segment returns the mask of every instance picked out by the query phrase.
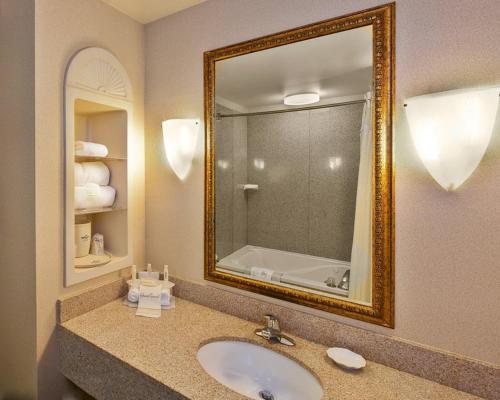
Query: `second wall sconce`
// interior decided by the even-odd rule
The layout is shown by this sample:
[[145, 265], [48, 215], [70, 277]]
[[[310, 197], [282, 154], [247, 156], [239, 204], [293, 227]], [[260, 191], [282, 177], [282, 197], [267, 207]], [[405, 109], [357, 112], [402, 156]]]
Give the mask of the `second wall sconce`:
[[496, 87], [474, 89], [456, 90], [414, 97], [407, 100], [405, 106], [412, 137], [417, 151], [427, 170], [438, 183], [445, 189], [450, 191], [456, 189], [469, 178], [479, 164], [489, 144], [496, 118], [498, 107], [500, 89]]
[[195, 154], [198, 135], [200, 124], [200, 120], [196, 119], [170, 119], [162, 122], [163, 138], [164, 146], [167, 159], [172, 169], [179, 179], [185, 180], [191, 168], [193, 159]]

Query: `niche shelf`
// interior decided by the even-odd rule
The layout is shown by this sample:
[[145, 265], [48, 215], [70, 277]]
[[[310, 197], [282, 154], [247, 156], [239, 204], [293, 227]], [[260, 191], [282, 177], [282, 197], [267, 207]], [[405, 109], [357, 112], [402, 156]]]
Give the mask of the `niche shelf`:
[[97, 214], [101, 213], [118, 211], [127, 210], [124, 208], [107, 207], [103, 207], [101, 208], [83, 209], [75, 210], [75, 215], [84, 215]]
[[78, 162], [84, 162], [101, 161], [105, 162], [118, 161], [127, 161], [127, 158], [111, 157], [102, 157], [82, 156], [75, 156], [75, 161]]
[[[112, 54], [103, 49], [93, 47], [80, 50], [71, 60], [66, 71], [65, 86], [65, 287], [99, 276], [128, 267], [132, 264], [132, 245], [133, 241], [129, 208], [131, 184], [129, 150], [133, 107], [130, 82], [124, 68]], [[75, 209], [75, 163], [102, 161], [110, 171], [110, 185], [116, 190], [116, 196], [112, 207]], [[82, 222], [91, 222], [91, 237], [96, 233], [103, 234], [105, 251], [110, 255], [110, 261], [103, 265], [83, 268], [76, 263], [75, 224]], [[105, 145], [109, 151], [107, 157], [83, 156], [74, 154], [76, 141], [94, 142]]]

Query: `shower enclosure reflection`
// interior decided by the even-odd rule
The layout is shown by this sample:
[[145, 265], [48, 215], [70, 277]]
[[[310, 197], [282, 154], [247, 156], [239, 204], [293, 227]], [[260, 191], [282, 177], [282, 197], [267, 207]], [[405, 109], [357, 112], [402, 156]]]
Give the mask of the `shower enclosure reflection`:
[[371, 304], [372, 194], [372, 158], [373, 148], [371, 91], [372, 81], [372, 26], [363, 27], [218, 61], [215, 65], [215, 119], [214, 123], [215, 161], [215, 237], [216, 269], [230, 274], [365, 304]]

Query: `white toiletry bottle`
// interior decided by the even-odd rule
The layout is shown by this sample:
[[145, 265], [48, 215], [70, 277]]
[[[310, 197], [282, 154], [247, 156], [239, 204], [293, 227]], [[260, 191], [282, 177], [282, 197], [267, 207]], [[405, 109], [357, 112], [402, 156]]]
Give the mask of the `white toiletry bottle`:
[[103, 235], [99, 233], [95, 233], [92, 238], [91, 249], [90, 253], [94, 255], [102, 256], [105, 254], [104, 249], [104, 239]]

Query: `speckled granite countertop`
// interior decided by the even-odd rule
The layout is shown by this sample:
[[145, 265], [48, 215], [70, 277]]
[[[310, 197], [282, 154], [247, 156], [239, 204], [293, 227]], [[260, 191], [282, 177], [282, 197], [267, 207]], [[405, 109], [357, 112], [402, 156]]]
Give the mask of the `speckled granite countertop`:
[[60, 326], [59, 335], [61, 350], [61, 371], [69, 378], [98, 399], [164, 399], [229, 400], [246, 398], [224, 387], [204, 372], [195, 355], [200, 345], [217, 338], [239, 339], [256, 343], [287, 355], [303, 364], [319, 378], [325, 392], [324, 399], [346, 400], [431, 399], [479, 399], [474, 396], [370, 361], [364, 370], [353, 373], [339, 369], [326, 357], [326, 347], [295, 337], [296, 347], [272, 345], [252, 333], [259, 325], [177, 298], [176, 309], [163, 311], [160, 319], [135, 317], [135, 310], [122, 305], [122, 300], [117, 300], [66, 322]]

